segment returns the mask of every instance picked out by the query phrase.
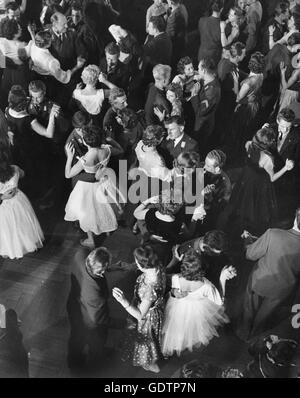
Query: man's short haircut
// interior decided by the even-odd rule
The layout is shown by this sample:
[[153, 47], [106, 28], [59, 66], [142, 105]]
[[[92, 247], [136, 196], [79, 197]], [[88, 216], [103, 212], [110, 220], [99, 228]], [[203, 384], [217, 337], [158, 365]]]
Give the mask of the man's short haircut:
[[220, 12], [224, 6], [224, 0], [214, 0], [211, 5], [211, 8], [212, 12]]
[[39, 48], [44, 48], [49, 47], [52, 41], [52, 36], [50, 32], [45, 30], [44, 31], [40, 31], [36, 33], [35, 38], [35, 45]]
[[57, 11], [53, 13], [50, 19], [52, 24], [55, 23], [57, 23], [59, 19], [60, 16], [64, 17], [64, 14], [61, 12]]
[[15, 11], [18, 10], [19, 6], [17, 2], [13, 1], [11, 2], [9, 2], [6, 6], [6, 8], [5, 6], [7, 13], [10, 9], [11, 10]]
[[281, 2], [277, 4], [275, 10], [275, 16], [281, 16], [279, 15], [284, 14], [289, 10], [289, 6], [287, 2]]
[[296, 116], [293, 110], [287, 107], [285, 108], [283, 108], [278, 114], [277, 119], [279, 120], [283, 120], [290, 123], [294, 122]]
[[207, 155], [207, 157], [214, 160], [215, 162], [215, 167], [219, 167], [222, 169], [224, 166], [226, 162], [226, 156], [224, 152], [220, 150], [211, 150]]
[[107, 53], [111, 55], [118, 55], [120, 54], [120, 50], [118, 46], [115, 42], [110, 42], [105, 48], [105, 53]]
[[158, 30], [160, 32], [165, 32], [166, 28], [166, 22], [165, 18], [161, 15], [159, 16], [152, 16], [149, 21], [149, 23], [151, 22], [154, 28]]
[[217, 230], [213, 230], [206, 233], [203, 239], [203, 243], [211, 248], [211, 249], [220, 251], [221, 252], [226, 252], [228, 248], [228, 240], [226, 234], [222, 231]]
[[29, 92], [33, 92], [36, 93], [41, 92], [46, 93], [46, 86], [44, 82], [40, 80], [34, 80], [29, 83], [29, 88], [28, 86]]
[[110, 104], [112, 105], [115, 101], [118, 98], [126, 96], [124, 89], [116, 87], [111, 90], [110, 89], [109, 100]]
[[153, 76], [155, 80], [160, 81], [169, 79], [171, 75], [172, 69], [169, 65], [157, 64], [159, 65], [154, 66], [153, 71]]
[[87, 258], [86, 261], [86, 268], [89, 274], [93, 276], [97, 276], [98, 272], [102, 270], [104, 271], [109, 265], [112, 257], [109, 251], [104, 247], [99, 247], [91, 252]]
[[208, 73], [210, 74], [214, 74], [216, 70], [216, 66], [214, 61], [210, 58], [204, 58], [200, 60], [199, 64], [201, 63], [202, 68]]

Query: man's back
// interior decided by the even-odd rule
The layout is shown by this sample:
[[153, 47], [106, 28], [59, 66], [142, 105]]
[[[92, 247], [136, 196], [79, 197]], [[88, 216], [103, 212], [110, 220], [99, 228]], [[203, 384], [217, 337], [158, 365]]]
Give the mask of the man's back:
[[83, 249], [76, 254], [74, 258], [74, 265], [71, 276], [71, 289], [67, 304], [68, 312], [74, 323], [78, 323], [78, 326], [83, 323], [87, 328], [94, 328], [103, 325], [107, 325], [109, 318], [108, 306], [107, 302], [108, 296], [108, 289], [105, 277], [101, 278], [94, 278], [90, 275], [88, 273], [85, 266], [85, 261], [88, 251]]
[[253, 273], [252, 288], [258, 295], [265, 297], [284, 297], [293, 293], [293, 290], [300, 279], [300, 233], [295, 230], [291, 230], [269, 229], [262, 237], [247, 249], [247, 259], [255, 261], [258, 260], [258, 263]]
[[204, 58], [209, 57], [213, 58], [214, 61], [217, 65], [221, 58], [222, 51], [221, 36], [220, 23], [220, 19], [215, 17], [204, 17], [200, 18], [198, 27], [199, 27], [200, 40], [201, 42], [198, 55], [198, 59], [199, 61]]
[[172, 42], [168, 34], [164, 32], [153, 38], [148, 41], [144, 46], [144, 54], [148, 57], [148, 61], [153, 68], [156, 64], [171, 65], [172, 49]]

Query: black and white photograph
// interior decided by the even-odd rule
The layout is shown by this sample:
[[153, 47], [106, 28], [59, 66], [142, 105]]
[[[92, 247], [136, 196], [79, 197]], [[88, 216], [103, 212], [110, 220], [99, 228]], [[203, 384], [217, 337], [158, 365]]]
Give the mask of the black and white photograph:
[[0, 0], [0, 379], [98, 379], [97, 390], [106, 393], [200, 393], [200, 379], [300, 379], [300, 0]]

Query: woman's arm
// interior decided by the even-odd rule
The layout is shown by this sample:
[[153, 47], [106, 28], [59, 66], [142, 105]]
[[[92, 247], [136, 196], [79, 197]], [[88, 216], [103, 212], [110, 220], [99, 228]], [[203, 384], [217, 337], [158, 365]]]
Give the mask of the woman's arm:
[[[107, 80], [106, 76], [102, 73], [100, 73], [99, 78], [98, 77], [99, 82], [105, 85], [111, 90], [115, 88], [117, 88], [117, 86], [112, 83], [111, 82]], [[107, 90], [104, 91], [108, 91], [109, 94], [109, 91]]]
[[124, 294], [121, 289], [115, 288], [114, 288], [112, 292], [113, 297], [120, 303], [129, 314], [139, 321], [143, 320], [147, 314], [150, 308], [151, 308], [152, 302], [146, 299], [142, 300], [140, 306], [140, 308], [135, 307], [129, 303], [129, 301], [125, 298]]
[[227, 279], [228, 280], [232, 279], [237, 276], [237, 274], [236, 269], [232, 266], [226, 266], [222, 269], [219, 281], [220, 283], [220, 291], [222, 300], [224, 303], [225, 298], [226, 286]]
[[239, 29], [237, 27], [233, 27], [232, 30], [231, 34], [227, 37], [226, 38], [225, 30], [226, 26], [226, 22], [222, 21], [220, 24], [221, 32], [221, 40], [222, 46], [223, 48], [231, 44], [236, 37], [237, 37], [239, 33]]
[[71, 142], [65, 146], [67, 156], [67, 160], [65, 168], [65, 177], [68, 179], [72, 178], [77, 175], [83, 170], [83, 166], [81, 161], [78, 161], [72, 168], [72, 163], [75, 152], [75, 150]]
[[250, 89], [250, 86], [246, 83], [241, 86], [240, 90], [237, 95], [236, 102], [240, 102], [248, 93]]
[[300, 69], [294, 70], [291, 77], [290, 77], [288, 81], [286, 81], [285, 74], [285, 72], [286, 68], [282, 69], [281, 70], [282, 83], [283, 89], [287, 89], [292, 86], [292, 85], [298, 81], [300, 73]]
[[31, 126], [34, 131], [38, 134], [47, 138], [52, 139], [54, 134], [55, 128], [55, 118], [57, 117], [58, 113], [58, 107], [55, 105], [53, 105], [50, 114], [47, 129], [43, 126], [35, 119], [31, 122]]
[[134, 217], [138, 220], [145, 220], [146, 213], [147, 213], [149, 209], [146, 207], [150, 204], [157, 204], [159, 201], [159, 196], [155, 196], [146, 200], [139, 205], [134, 212]]
[[272, 159], [267, 155], [265, 155], [265, 160], [263, 164], [263, 167], [269, 175], [270, 177], [271, 182], [275, 182], [277, 180], [287, 172], [287, 171], [292, 170], [293, 166], [293, 162], [289, 160], [286, 160], [286, 164], [285, 165], [281, 170], [276, 173], [274, 173], [274, 165]]

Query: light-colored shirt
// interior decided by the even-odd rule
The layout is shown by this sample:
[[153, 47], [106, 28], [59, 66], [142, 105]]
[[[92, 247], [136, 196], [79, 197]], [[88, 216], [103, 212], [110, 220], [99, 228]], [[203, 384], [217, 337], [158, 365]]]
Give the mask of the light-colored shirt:
[[103, 102], [105, 98], [104, 90], [100, 89], [96, 91], [96, 94], [92, 95], [86, 95], [81, 92], [84, 90], [79, 89], [75, 89], [73, 93], [73, 95], [74, 99], [75, 99], [81, 103], [81, 104], [89, 114], [94, 115], [98, 115], [101, 111]]
[[66, 71], [62, 70], [59, 61], [52, 55], [48, 49], [44, 49], [37, 47], [33, 41], [31, 41], [26, 48], [27, 55], [32, 59], [33, 65], [32, 69], [37, 73], [44, 76], [52, 76], [61, 83], [65, 84], [69, 83], [72, 75], [70, 70]]
[[24, 50], [26, 45], [26, 43], [14, 40], [8, 40], [5, 38], [0, 38], [0, 52], [2, 56], [9, 58], [17, 65], [22, 65], [23, 63], [20, 58], [20, 51]]

